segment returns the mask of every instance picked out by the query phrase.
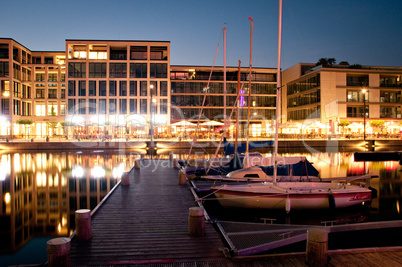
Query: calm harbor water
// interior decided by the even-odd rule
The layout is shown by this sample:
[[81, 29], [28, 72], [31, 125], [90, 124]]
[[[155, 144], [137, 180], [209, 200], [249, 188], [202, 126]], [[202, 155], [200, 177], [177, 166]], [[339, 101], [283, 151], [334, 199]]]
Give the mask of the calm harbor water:
[[[134, 164], [135, 159], [140, 157], [139, 152], [133, 151], [129, 152], [93, 150], [95, 151], [63, 152], [15, 152], [11, 153], [3, 152], [0, 156], [0, 201], [2, 208], [0, 212], [0, 263], [7, 265], [42, 263], [46, 261], [46, 241], [54, 237], [69, 236], [74, 230], [75, 210], [80, 209], [93, 209], [108, 193], [119, 180], [122, 172], [129, 170]], [[222, 209], [210, 202], [206, 202], [206, 208], [211, 217], [223, 220], [254, 221], [261, 222], [261, 218], [275, 218], [277, 223], [312, 224], [319, 224], [323, 221], [332, 221], [336, 220], [341, 223], [402, 219], [400, 208], [402, 200], [402, 169], [398, 161], [380, 162], [354, 162], [353, 152], [339, 152], [335, 153], [282, 153], [278, 156], [305, 156], [319, 170], [321, 178], [340, 177], [367, 174], [379, 176], [367, 182], [377, 190], [377, 196], [370, 205], [330, 213], [321, 211], [317, 213], [301, 214], [296, 211], [287, 216], [285, 212], [259, 211], [248, 211], [236, 212], [226, 209]], [[185, 158], [188, 151], [180, 151], [174, 156]], [[157, 158], [169, 159], [168, 154], [155, 156]]]

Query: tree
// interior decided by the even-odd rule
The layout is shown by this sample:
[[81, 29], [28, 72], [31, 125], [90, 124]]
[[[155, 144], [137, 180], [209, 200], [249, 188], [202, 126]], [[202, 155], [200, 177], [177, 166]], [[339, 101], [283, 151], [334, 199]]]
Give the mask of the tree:
[[331, 67], [336, 63], [336, 59], [334, 58], [320, 58], [316, 64], [316, 66], [320, 66], [321, 65], [323, 67]]
[[381, 120], [372, 120], [371, 122], [370, 120], [370, 125], [371, 127], [379, 129], [383, 127], [385, 123], [385, 121]]
[[350, 125], [350, 122], [346, 120], [340, 120], [340, 123], [339, 121], [338, 126], [341, 126], [342, 128], [342, 132], [344, 132], [344, 127], [346, 127]]

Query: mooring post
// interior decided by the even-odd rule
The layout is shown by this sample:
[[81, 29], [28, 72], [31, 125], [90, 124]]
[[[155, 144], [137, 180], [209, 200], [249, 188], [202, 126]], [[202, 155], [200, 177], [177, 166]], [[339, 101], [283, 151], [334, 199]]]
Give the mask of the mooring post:
[[185, 185], [186, 183], [186, 177], [187, 179], [186, 171], [184, 170], [180, 170], [179, 173], [179, 185]]
[[75, 215], [76, 231], [76, 235], [78, 239], [84, 240], [88, 240], [93, 237], [92, 236], [91, 223], [91, 217], [90, 210], [88, 209], [79, 209], [81, 210], [76, 210]]
[[306, 259], [306, 263], [310, 266], [328, 266], [328, 231], [324, 229], [316, 228], [312, 228], [307, 231], [307, 236]]
[[135, 164], [134, 165], [135, 169], [140, 169], [140, 159], [135, 159]]
[[205, 236], [205, 226], [204, 209], [200, 207], [193, 207], [189, 209], [189, 235], [192, 237], [200, 237]]
[[129, 172], [123, 172], [121, 178], [121, 185], [124, 186], [128, 186], [130, 185]]
[[176, 158], [174, 158], [173, 161], [173, 168], [179, 169], [180, 168], [179, 164], [179, 160]]
[[61, 238], [55, 238], [48, 241], [47, 242], [48, 264], [49, 267], [69, 267], [70, 265], [70, 258], [71, 242], [70, 238], [63, 237]]

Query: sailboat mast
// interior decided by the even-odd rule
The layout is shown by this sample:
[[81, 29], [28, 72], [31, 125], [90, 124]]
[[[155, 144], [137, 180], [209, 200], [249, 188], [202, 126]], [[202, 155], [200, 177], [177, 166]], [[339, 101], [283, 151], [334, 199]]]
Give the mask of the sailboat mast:
[[282, 86], [281, 85], [281, 47], [282, 25], [282, 0], [279, 0], [279, 12], [278, 33], [278, 51], [277, 72], [277, 79], [276, 110], [276, 118], [275, 129], [274, 160], [274, 173], [273, 182], [276, 183], [277, 174], [277, 170], [278, 142], [278, 137], [280, 109], [280, 98], [281, 94], [280, 91]]
[[239, 102], [240, 88], [241, 70], [241, 61], [239, 60], [238, 72], [238, 76], [237, 93], [237, 104], [236, 102], [237, 110], [236, 115], [237, 115], [236, 120], [236, 124], [235, 141], [235, 154], [237, 151], [238, 146], [239, 124], [239, 108], [240, 104]]
[[248, 107], [247, 126], [247, 134], [246, 149], [246, 153], [250, 152], [249, 151], [249, 132], [250, 114], [251, 92], [251, 84], [252, 66], [252, 49], [253, 31], [253, 21], [251, 17], [249, 17], [249, 19], [251, 22], [250, 44], [250, 52], [249, 79], [248, 98]]
[[[226, 29], [228, 28], [224, 27], [223, 26], [224, 42], [224, 104], [224, 125], [226, 125], [227, 124], [226, 107], [227, 106], [226, 101], [227, 88], [226, 79]], [[226, 132], [225, 130], [223, 134], [225, 138], [226, 136]]]

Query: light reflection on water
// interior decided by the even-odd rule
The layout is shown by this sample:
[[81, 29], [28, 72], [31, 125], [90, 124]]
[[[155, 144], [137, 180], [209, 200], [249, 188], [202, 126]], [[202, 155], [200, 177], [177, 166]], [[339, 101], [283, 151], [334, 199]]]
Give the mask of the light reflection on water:
[[[119, 151], [93, 151], [89, 152], [13, 153], [5, 153], [0, 156], [0, 201], [2, 206], [0, 220], [1, 233], [0, 240], [0, 247], [2, 252], [16, 251], [29, 241], [34, 236], [68, 236], [73, 232], [75, 211], [79, 209], [93, 209], [102, 199], [117, 183], [122, 172], [130, 169], [134, 164], [135, 159], [140, 158], [140, 153], [119, 153]], [[321, 178], [369, 174], [379, 176], [370, 181], [370, 186], [376, 189], [379, 196], [371, 202], [370, 216], [375, 219], [401, 219], [400, 206], [402, 199], [402, 172], [398, 162], [354, 162], [352, 153], [283, 153], [278, 156], [305, 156], [319, 170]], [[174, 154], [179, 158], [186, 158], [186, 154]], [[168, 159], [167, 154], [154, 157]]]

